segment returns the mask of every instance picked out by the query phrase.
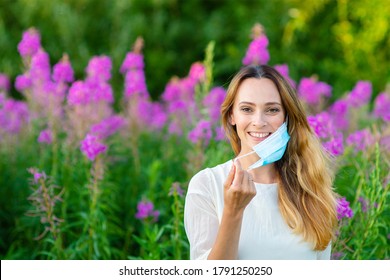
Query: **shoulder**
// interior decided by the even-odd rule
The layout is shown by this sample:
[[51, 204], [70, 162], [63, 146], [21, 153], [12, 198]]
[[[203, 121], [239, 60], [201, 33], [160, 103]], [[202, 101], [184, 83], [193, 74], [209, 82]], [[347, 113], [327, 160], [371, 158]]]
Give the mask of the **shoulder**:
[[212, 190], [214, 186], [217, 186], [224, 182], [227, 175], [232, 165], [232, 161], [231, 160], [214, 167], [204, 169], [195, 174], [191, 179], [189, 183], [188, 190], [189, 193], [197, 193], [201, 194], [208, 193]]

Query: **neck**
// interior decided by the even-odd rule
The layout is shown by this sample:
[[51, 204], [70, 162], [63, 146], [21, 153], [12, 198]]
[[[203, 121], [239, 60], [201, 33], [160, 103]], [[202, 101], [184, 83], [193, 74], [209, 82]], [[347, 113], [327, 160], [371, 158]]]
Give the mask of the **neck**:
[[254, 182], [266, 184], [270, 184], [277, 183], [278, 174], [274, 163], [273, 163], [271, 164], [270, 164], [253, 169], [250, 172], [254, 180]]

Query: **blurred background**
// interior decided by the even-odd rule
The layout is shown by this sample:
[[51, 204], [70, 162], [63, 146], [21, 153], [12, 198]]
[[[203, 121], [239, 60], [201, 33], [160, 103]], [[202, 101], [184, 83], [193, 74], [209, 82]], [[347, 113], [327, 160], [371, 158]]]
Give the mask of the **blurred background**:
[[[288, 63], [291, 77], [297, 80], [305, 76], [318, 75], [319, 79], [333, 86], [334, 99], [349, 91], [358, 80], [368, 80], [372, 82], [374, 95], [383, 90], [390, 81], [390, 2], [386, 0], [266, 0], [185, 0], [39, 0], [0, 0], [0, 72], [9, 74], [12, 82], [23, 69], [22, 61], [17, 51], [17, 45], [22, 37], [22, 33], [30, 27], [35, 27], [40, 31], [42, 44], [50, 56], [51, 64], [57, 63], [64, 53], [68, 54], [78, 79], [84, 79], [84, 70], [90, 58], [95, 55], [105, 54], [112, 58], [114, 71], [112, 82], [116, 95], [122, 95], [123, 76], [119, 72], [119, 67], [138, 36], [142, 36], [145, 41], [144, 50], [146, 78], [150, 95], [157, 100], [172, 76], [187, 76], [191, 63], [203, 60], [205, 48], [210, 41], [215, 41], [215, 60], [214, 79], [216, 85], [225, 85], [233, 73], [240, 67], [244, 52], [251, 40], [249, 31], [256, 22], [263, 24], [269, 41], [270, 65]], [[22, 96], [12, 88], [11, 94], [17, 98]]]

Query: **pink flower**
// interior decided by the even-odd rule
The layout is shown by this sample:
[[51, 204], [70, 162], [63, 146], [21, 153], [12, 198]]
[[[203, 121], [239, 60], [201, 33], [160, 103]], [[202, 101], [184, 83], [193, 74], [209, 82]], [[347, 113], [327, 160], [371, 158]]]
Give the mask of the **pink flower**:
[[339, 99], [330, 107], [328, 111], [330, 115], [332, 118], [334, 126], [338, 129], [345, 130], [349, 127], [349, 120], [348, 116], [349, 108], [349, 104], [347, 100], [343, 99]]
[[341, 198], [337, 200], [337, 215], [339, 220], [340, 220], [345, 217], [348, 218], [352, 218], [353, 214], [353, 212], [349, 205], [351, 204], [346, 200], [346, 198], [345, 197], [341, 197]]
[[375, 117], [380, 118], [387, 122], [390, 122], [390, 94], [386, 92], [381, 92], [376, 98], [374, 104], [374, 108], [373, 113]]
[[128, 53], [127, 53], [126, 57], [122, 64], [120, 68], [120, 72], [123, 74], [124, 74], [128, 71], [132, 70], [133, 69], [143, 69], [144, 67], [143, 55], [138, 53], [130, 52]]
[[358, 81], [353, 89], [349, 94], [347, 98], [350, 103], [352, 107], [360, 107], [368, 103], [370, 100], [372, 93], [372, 86], [371, 82], [367, 81]]
[[64, 56], [61, 61], [54, 65], [53, 70], [53, 80], [56, 82], [65, 82], [70, 83], [74, 81], [74, 72], [72, 67], [67, 56]]
[[46, 180], [47, 178], [47, 176], [45, 172], [44, 171], [40, 172], [35, 168], [28, 168], [27, 171], [31, 174], [32, 174], [34, 178], [33, 180], [35, 184], [38, 184], [40, 179]]
[[106, 145], [102, 144], [97, 136], [91, 134], [87, 134], [85, 138], [81, 143], [81, 145], [80, 150], [81, 150], [83, 154], [87, 156], [89, 160], [94, 161], [96, 157], [100, 154], [105, 152], [107, 149]]
[[88, 78], [86, 79], [96, 80], [100, 82], [106, 82], [111, 79], [111, 75], [112, 63], [110, 57], [102, 55], [103, 56], [96, 56], [94, 57], [90, 60], [86, 69], [87, 74]]
[[99, 123], [92, 126], [90, 132], [90, 133], [97, 136], [101, 139], [104, 139], [114, 134], [126, 124], [126, 120], [122, 117], [118, 115], [114, 115], [107, 118], [103, 120]]
[[39, 136], [38, 138], [38, 142], [41, 143], [51, 144], [53, 139], [52, 138], [52, 133], [50, 129], [46, 129], [41, 131]]
[[8, 92], [10, 88], [10, 81], [7, 75], [2, 73], [0, 73], [0, 92], [3, 91]]
[[223, 127], [224, 126], [219, 126], [215, 128], [215, 138], [213, 138], [217, 141], [227, 140]]
[[32, 86], [32, 82], [30, 77], [27, 74], [17, 75], [15, 82], [15, 87], [19, 92], [23, 92], [24, 91]]
[[326, 138], [330, 137], [335, 133], [335, 129], [330, 115], [328, 112], [322, 112], [314, 116], [308, 116], [308, 120], [309, 124], [312, 128], [317, 136], [321, 138]]
[[341, 133], [337, 133], [328, 141], [323, 143], [324, 148], [331, 154], [335, 156], [338, 156], [343, 154], [344, 153], [343, 136]]
[[33, 56], [39, 49], [41, 47], [40, 36], [39, 32], [34, 28], [29, 29], [23, 33], [22, 39], [19, 43], [17, 48], [19, 52], [22, 57]]
[[138, 104], [138, 118], [145, 124], [146, 124], [152, 128], [159, 129], [163, 128], [166, 123], [168, 119], [168, 117], [161, 104], [157, 102], [150, 102], [149, 100], [141, 99]]
[[153, 223], [154, 222], [157, 221], [158, 218], [160, 213], [158, 212], [160, 211], [154, 211], [154, 206], [152, 202], [148, 201], [142, 201], [138, 203], [137, 208], [138, 211], [137, 212], [135, 215], [136, 218], [144, 221], [150, 218], [152, 218]]
[[125, 97], [128, 98], [133, 95], [136, 94], [140, 95], [143, 98], [147, 98], [149, 95], [147, 88], [144, 72], [142, 69], [136, 69], [126, 72], [125, 81]]
[[329, 85], [323, 82], [318, 81], [314, 78], [302, 78], [298, 86], [298, 93], [299, 97], [303, 99], [306, 103], [313, 105], [318, 104], [321, 100], [321, 96], [330, 97], [331, 95], [332, 87]]
[[203, 105], [208, 109], [210, 117], [210, 119], [213, 123], [219, 121], [221, 115], [220, 114], [220, 107], [223, 102], [226, 95], [226, 92], [224, 88], [220, 87], [216, 87], [212, 89], [211, 90], [207, 96], [203, 99]]
[[247, 51], [245, 56], [242, 61], [243, 65], [248, 65], [253, 64], [258, 65], [267, 64], [270, 58], [270, 56], [267, 48], [268, 44], [268, 38], [263, 34], [261, 34], [261, 35], [253, 40], [250, 44]]
[[200, 62], [196, 62], [192, 64], [189, 73], [189, 77], [195, 81], [198, 82], [203, 81], [205, 78], [205, 69], [204, 65]]
[[274, 65], [274, 68], [288, 81], [293, 88], [296, 88], [296, 83], [289, 75], [289, 69], [287, 64], [283, 64], [279, 65]]
[[354, 147], [356, 152], [365, 150], [367, 147], [371, 146], [374, 142], [374, 138], [371, 134], [368, 129], [362, 129], [364, 130], [357, 131], [349, 135], [346, 141], [347, 144]]
[[46, 81], [50, 80], [51, 70], [50, 59], [48, 53], [41, 49], [39, 51], [35, 53], [32, 57], [31, 63], [30, 74], [32, 81], [46, 82]]
[[210, 122], [205, 120], [201, 120], [192, 131], [189, 132], [188, 137], [188, 138], [191, 142], [196, 143], [200, 140], [204, 140], [206, 144], [208, 143], [212, 136], [211, 124]]
[[88, 104], [91, 100], [92, 98], [90, 93], [90, 89], [86, 83], [82, 81], [76, 81], [71, 85], [67, 99], [69, 105], [84, 105]]
[[17, 101], [12, 99], [4, 99], [3, 102], [2, 107], [0, 107], [0, 129], [8, 133], [13, 134], [18, 134], [23, 126], [29, 122], [29, 112], [27, 104], [21, 101]]

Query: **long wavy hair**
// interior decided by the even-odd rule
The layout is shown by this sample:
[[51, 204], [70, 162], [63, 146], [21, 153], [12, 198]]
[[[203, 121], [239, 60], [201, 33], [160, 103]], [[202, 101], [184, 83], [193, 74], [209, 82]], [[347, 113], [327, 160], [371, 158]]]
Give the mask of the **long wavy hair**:
[[260, 66], [245, 66], [234, 76], [228, 88], [226, 97], [221, 107], [222, 123], [226, 134], [236, 155], [241, 151], [241, 142], [236, 130], [235, 125], [231, 125], [229, 121], [240, 84], [246, 79], [251, 78], [261, 79], [265, 78], [270, 79], [276, 86], [281, 97], [282, 105], [288, 117], [288, 131], [290, 138], [286, 151], [283, 157], [275, 163], [278, 174], [278, 181], [280, 186], [278, 190], [278, 202], [281, 213], [285, 221], [294, 232], [302, 235], [303, 239], [313, 244], [313, 250], [324, 250], [333, 239], [337, 222], [336, 199], [337, 195], [333, 190], [334, 173], [330, 167], [331, 158], [323, 149], [319, 140], [313, 132], [308, 123], [304, 109], [297, 96], [296, 92], [289, 83], [280, 73], [270, 66], [264, 65]]

